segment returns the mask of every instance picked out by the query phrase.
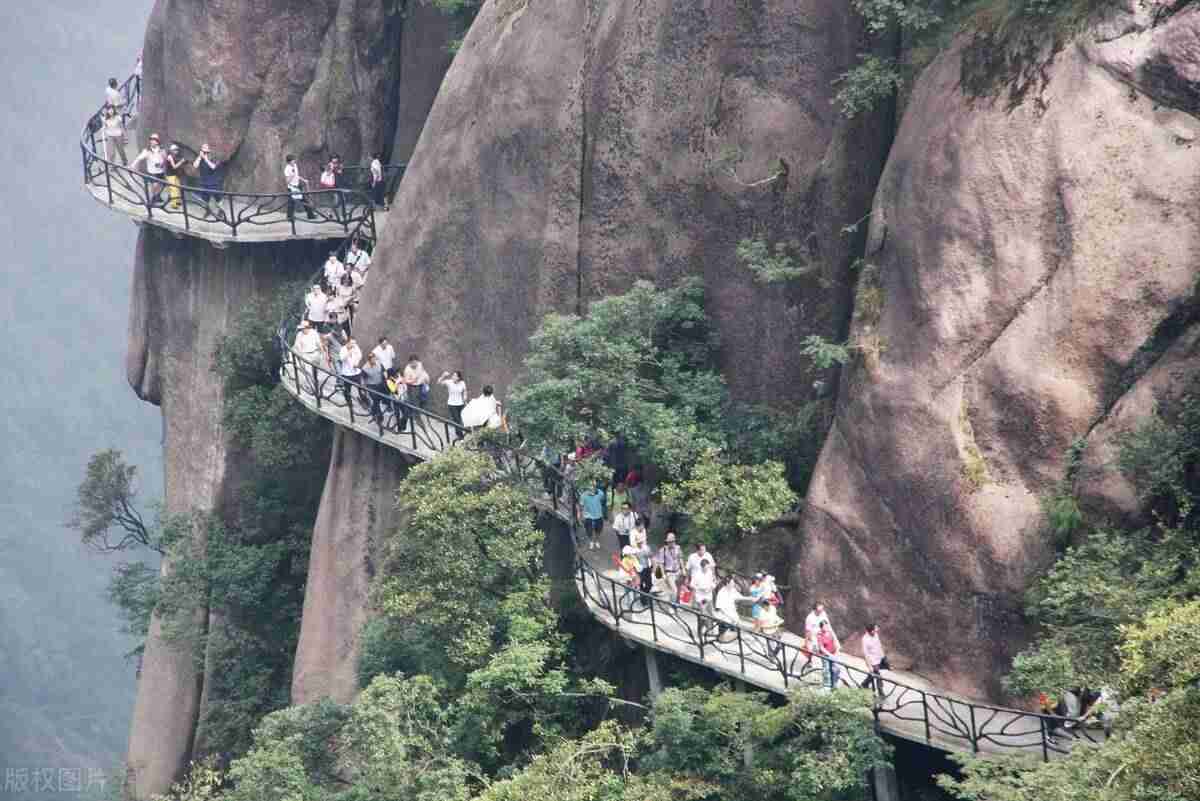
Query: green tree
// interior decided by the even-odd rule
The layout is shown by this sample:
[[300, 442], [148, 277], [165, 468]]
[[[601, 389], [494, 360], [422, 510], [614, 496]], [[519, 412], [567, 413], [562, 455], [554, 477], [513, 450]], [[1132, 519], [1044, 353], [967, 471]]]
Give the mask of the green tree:
[[591, 431], [605, 438], [621, 431], [633, 447], [665, 470], [689, 462], [699, 443], [718, 444], [721, 412], [727, 399], [722, 377], [712, 369], [718, 341], [705, 313], [703, 284], [691, 278], [668, 290], [640, 280], [625, 294], [592, 302], [585, 317], [549, 314], [531, 340], [525, 363], [527, 377], [510, 397], [510, 410], [525, 435], [538, 442], [561, 444]]
[[780, 283], [801, 278], [813, 271], [812, 264], [797, 264], [798, 259], [791, 254], [798, 248], [796, 243], [777, 242], [772, 248], [762, 237], [740, 239], [735, 251], [736, 258], [754, 275], [756, 280], [764, 284]]
[[679, 482], [665, 485], [660, 489], [663, 502], [687, 516], [690, 527], [717, 541], [739, 534], [755, 533], [763, 526], [782, 517], [798, 504], [799, 498], [788, 485], [783, 464], [773, 461], [752, 465], [730, 463], [715, 449], [708, 449], [693, 466], [688, 477]]

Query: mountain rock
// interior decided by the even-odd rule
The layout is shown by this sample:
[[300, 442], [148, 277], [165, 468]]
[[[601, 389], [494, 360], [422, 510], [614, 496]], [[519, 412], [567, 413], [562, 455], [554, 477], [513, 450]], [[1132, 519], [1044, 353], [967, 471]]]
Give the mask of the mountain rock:
[[[982, 35], [963, 35], [917, 80], [876, 194], [852, 331], [861, 358], [845, 372], [837, 414], [810, 488], [803, 524], [804, 557], [792, 570], [793, 583], [826, 598], [843, 634], [859, 631], [868, 620], [879, 621], [896, 664], [908, 664], [949, 689], [985, 696], [1000, 695], [999, 672], [1028, 636], [1021, 615], [1022, 593], [1053, 558], [1038, 499], [1064, 477], [1068, 447], [1078, 438], [1105, 433], [1114, 410], [1131, 419], [1149, 411], [1149, 385], [1168, 373], [1153, 367], [1166, 352], [1176, 369], [1196, 362], [1175, 321], [1193, 297], [1200, 245], [1192, 144], [1200, 130], [1193, 103], [1197, 8], [1163, 18], [1128, 10], [1066, 43], [1024, 38], [1011, 47]], [[1119, 487], [1106, 489], [1093, 477], [1093, 491], [1129, 504]]]

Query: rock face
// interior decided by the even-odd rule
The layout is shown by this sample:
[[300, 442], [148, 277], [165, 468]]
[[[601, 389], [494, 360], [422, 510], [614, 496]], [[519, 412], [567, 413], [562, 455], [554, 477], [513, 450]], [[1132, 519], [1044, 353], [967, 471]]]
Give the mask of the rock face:
[[339, 429], [335, 438], [329, 471], [314, 528], [301, 631], [293, 670], [292, 703], [301, 704], [327, 697], [342, 703], [351, 702], [358, 688], [357, 677], [358, 636], [367, 615], [369, 582], [373, 573], [372, 532], [392, 531], [399, 521], [395, 505], [395, 491], [408, 469], [402, 455], [352, 431]]
[[[1152, 390], [1195, 361], [1194, 332], [1188, 327], [1200, 253], [1193, 143], [1199, 133], [1193, 76], [1200, 9], [1189, 7], [1153, 26], [1149, 12], [1132, 5], [1113, 21], [1060, 48], [1002, 59], [994, 41], [962, 38], [926, 70], [915, 86], [875, 198], [865, 274], [859, 287], [852, 332], [864, 355], [844, 377], [838, 413], [811, 486], [803, 524], [806, 552], [793, 571], [793, 583], [827, 599], [844, 637], [871, 619], [879, 621], [897, 664], [910, 663], [943, 686], [978, 695], [998, 694], [998, 672], [1022, 642], [1021, 593], [1053, 554], [1041, 527], [1039, 497], [1063, 477], [1066, 449], [1077, 437], [1098, 437], [1110, 445], [1114, 426], [1148, 412]], [[1100, 461], [1089, 479], [1092, 495], [1130, 506], [1120, 483], [1105, 485], [1112, 468]]]
[[[795, 352], [800, 338], [814, 331], [837, 337], [848, 316], [850, 242], [839, 229], [865, 214], [887, 139], [870, 121], [850, 127], [831, 106], [831, 80], [850, 66], [862, 44], [847, 6], [796, 0], [745, 5], [676, 3], [669, 0], [553, 3], [485, 2], [442, 85], [394, 204], [356, 324], [360, 339], [388, 334], [401, 352], [418, 351], [431, 371], [463, 369], [474, 394], [489, 381], [503, 391], [520, 371], [528, 337], [548, 311], [573, 312], [644, 277], [666, 284], [688, 275], [703, 275], [723, 341], [723, 366], [737, 395], [756, 401], [805, 399], [809, 382], [808, 368]], [[813, 274], [789, 289], [757, 286], [733, 256], [740, 237], [799, 241], [798, 253], [814, 264]], [[311, 634], [307, 605], [299, 663], [307, 675], [350, 676], [342, 645], [356, 637], [361, 612], [348, 608], [325, 635]], [[345, 456], [330, 470], [329, 486], [350, 487], [387, 478], [371, 445], [348, 446], [353, 434], [342, 433]], [[316, 540], [346, 543], [385, 530], [327, 512], [325, 505], [339, 502], [326, 489]], [[305, 701], [345, 685], [341, 678], [315, 682], [297, 677], [292, 700]], [[346, 546], [346, 564], [357, 563], [360, 546]], [[361, 575], [341, 584], [358, 587]]]
[[[238, 246], [219, 251], [198, 240], [177, 240], [169, 234], [148, 226], [139, 238], [135, 271], [127, 368], [130, 383], [139, 397], [162, 407], [166, 513], [182, 513], [195, 509], [220, 512], [236, 485], [237, 451], [225, 435], [222, 423], [223, 388], [214, 372], [212, 359], [216, 343], [247, 299], [272, 292], [285, 281], [300, 278], [308, 265], [320, 260], [320, 247], [314, 243]], [[186, 766], [202, 715], [204, 677], [192, 655], [163, 642], [156, 618], [146, 644], [132, 722], [128, 758], [138, 798], [164, 791]], [[213, 631], [219, 624], [204, 608], [195, 611], [202, 630]]]
[[[573, 312], [644, 277], [666, 284], [688, 275], [703, 275], [723, 339], [723, 366], [739, 397], [787, 401], [807, 397], [808, 367], [796, 352], [800, 337], [815, 332], [838, 336], [848, 313], [851, 242], [839, 229], [864, 214], [886, 144], [876, 125], [849, 126], [831, 105], [831, 81], [851, 64], [862, 44], [848, 7], [795, 0], [754, 5], [651, 2], [528, 3], [505, 0], [484, 4], [449, 72], [417, 146], [376, 261], [379, 280], [363, 305], [360, 330], [414, 346], [433, 369], [462, 367], [474, 391], [486, 381], [508, 387], [520, 368], [527, 338], [548, 311]], [[797, 240], [800, 257], [813, 262], [813, 275], [786, 289], [759, 286], [733, 256], [737, 240], [754, 235], [773, 243]]]
[[156, 131], [195, 147], [207, 140], [220, 158], [231, 159], [225, 186], [236, 191], [281, 192], [283, 155], [293, 152], [300, 160], [303, 173], [315, 183], [320, 161], [335, 151], [349, 163], [356, 164], [375, 151], [390, 152], [396, 128], [403, 8], [400, 0], [277, 0], [249, 3], [233, 0], [160, 0], [150, 17], [145, 43], [144, 90], [147, 100], [142, 132]]
[[[143, 134], [151, 130], [195, 146], [207, 140], [222, 158], [231, 158], [226, 189], [277, 192], [284, 152], [301, 155], [310, 174], [318, 156], [336, 149], [352, 164], [371, 151], [391, 152], [395, 140], [414, 141], [446, 64], [444, 47], [452, 32], [440, 18], [420, 14], [405, 23], [399, 0], [273, 0], [266, 2], [160, 0], [152, 14], [145, 42]], [[167, 511], [220, 511], [235, 485], [239, 457], [224, 437], [221, 424], [222, 394], [211, 366], [212, 348], [242, 304], [279, 286], [282, 280], [306, 277], [323, 261], [323, 248], [317, 243], [241, 246], [219, 251], [206, 244], [147, 230], [139, 240], [128, 362], [129, 381], [140, 397], [163, 407]], [[147, 644], [130, 736], [129, 757], [137, 797], [165, 792], [186, 766], [196, 743], [203, 743], [204, 676], [191, 659], [164, 644], [156, 621]], [[339, 555], [314, 546], [313, 576], [338, 576]], [[197, 609], [198, 621], [214, 632], [221, 622]], [[425, 64], [421, 59], [428, 53], [442, 54]], [[399, 74], [402, 60], [412, 85]], [[414, 43], [407, 54], [402, 36]]]

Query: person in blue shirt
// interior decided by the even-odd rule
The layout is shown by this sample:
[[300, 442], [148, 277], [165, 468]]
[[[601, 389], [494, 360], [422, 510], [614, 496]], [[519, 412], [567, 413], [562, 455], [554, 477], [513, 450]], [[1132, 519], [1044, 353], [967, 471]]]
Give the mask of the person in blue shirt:
[[589, 549], [599, 549], [599, 544], [597, 539], [603, 526], [605, 514], [605, 492], [598, 481], [594, 487], [580, 494], [580, 513], [585, 530], [589, 537]]

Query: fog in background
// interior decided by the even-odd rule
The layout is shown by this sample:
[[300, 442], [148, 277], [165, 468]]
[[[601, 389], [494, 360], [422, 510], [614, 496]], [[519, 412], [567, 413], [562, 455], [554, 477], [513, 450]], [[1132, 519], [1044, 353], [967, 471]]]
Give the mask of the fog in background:
[[[9, 346], [0, 401], [4, 430], [0, 455], [0, 788], [4, 799], [81, 798], [70, 787], [75, 769], [86, 786], [89, 768], [109, 771], [123, 760], [133, 698], [135, 666], [123, 657], [134, 645], [119, 633], [120, 622], [103, 594], [114, 559], [83, 550], [77, 533], [64, 527], [89, 454], [107, 447], [119, 447], [141, 470], [140, 494], [145, 502], [161, 496], [160, 418], [157, 409], [137, 400], [126, 383], [123, 366], [136, 227], [98, 205], [82, 190], [79, 135], [87, 116], [101, 105], [106, 78], [131, 74], [153, 0], [4, 0], [0, 5], [5, 45], [0, 51], [0, 142], [3, 146], [0, 227], [5, 252], [0, 270], [0, 316]], [[29, 789], [18, 791], [25, 770]]]

